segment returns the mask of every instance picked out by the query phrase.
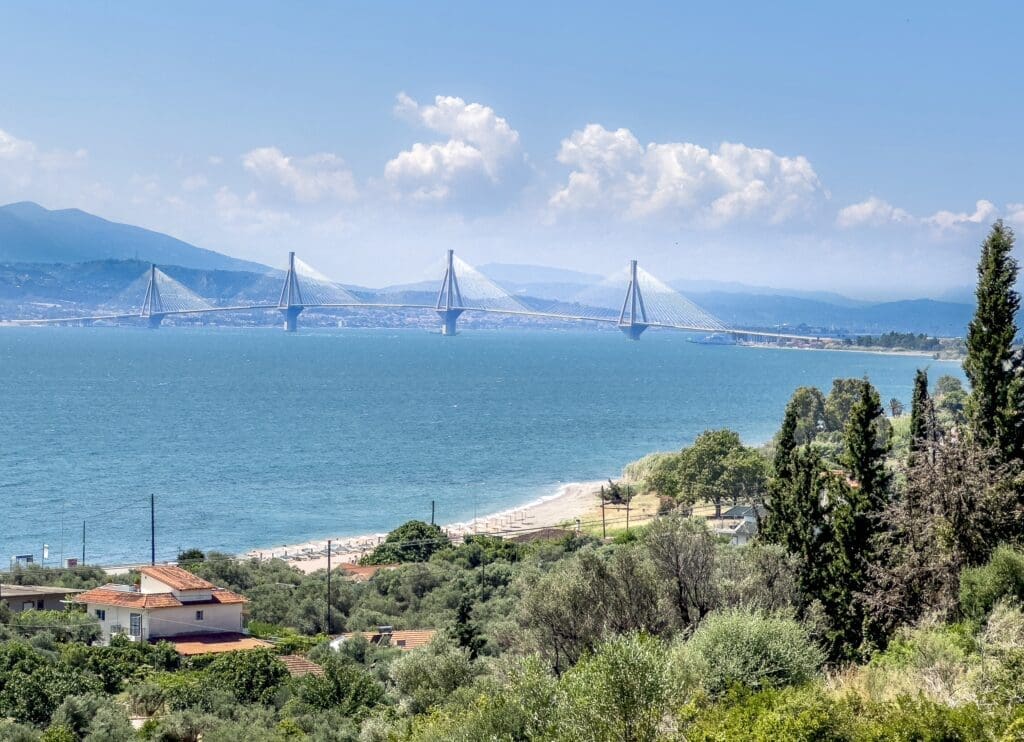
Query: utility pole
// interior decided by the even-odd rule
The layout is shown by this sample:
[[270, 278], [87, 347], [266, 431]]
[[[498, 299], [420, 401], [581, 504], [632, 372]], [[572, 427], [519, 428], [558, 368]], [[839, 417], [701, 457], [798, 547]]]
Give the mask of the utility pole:
[[155, 496], [151, 493], [150, 499], [151, 521], [151, 566], [155, 566], [155, 553], [156, 555], [155, 546]]
[[430, 523], [432, 526], [435, 525], [435, 502], [433, 499], [431, 502], [431, 518]]
[[601, 502], [602, 530], [602, 537], [605, 538], [607, 537], [606, 529], [605, 508], [605, 504], [606, 504], [602, 485]]
[[82, 565], [84, 566], [86, 562], [86, 522], [83, 518], [82, 527]]
[[332, 541], [328, 539], [327, 544], [327, 608], [326, 612], [327, 618], [327, 634], [329, 635], [331, 631], [332, 620], [331, 593], [331, 583], [332, 559], [331, 555], [332, 549]]

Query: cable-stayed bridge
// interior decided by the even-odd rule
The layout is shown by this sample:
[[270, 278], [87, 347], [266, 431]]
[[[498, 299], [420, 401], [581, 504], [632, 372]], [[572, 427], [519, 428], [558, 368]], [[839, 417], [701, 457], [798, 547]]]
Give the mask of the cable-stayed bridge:
[[281, 314], [285, 331], [296, 332], [300, 314], [305, 310], [354, 309], [413, 310], [437, 312], [443, 336], [456, 334], [459, 317], [468, 312], [542, 318], [565, 321], [602, 323], [617, 326], [627, 337], [636, 341], [647, 328], [664, 328], [744, 337], [813, 340], [818, 337], [730, 327], [646, 271], [634, 260], [624, 269], [567, 301], [546, 301], [516, 297], [448, 250], [434, 303], [410, 303], [399, 297], [394, 301], [365, 301], [290, 253], [277, 302], [218, 305], [191, 290], [155, 265], [106, 304], [109, 311], [88, 316], [16, 320], [14, 324], [73, 324], [100, 321], [141, 321], [156, 329], [166, 317], [236, 312], [276, 311]]

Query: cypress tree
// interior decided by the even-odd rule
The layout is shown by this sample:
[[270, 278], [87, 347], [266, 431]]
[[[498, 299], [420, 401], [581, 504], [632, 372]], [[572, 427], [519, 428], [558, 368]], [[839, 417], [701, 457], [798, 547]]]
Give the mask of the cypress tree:
[[978, 266], [977, 307], [967, 333], [967, 356], [964, 362], [964, 369], [972, 386], [968, 407], [968, 416], [975, 441], [982, 447], [996, 449], [1005, 462], [1019, 460], [1024, 449], [1024, 432], [1022, 428], [1021, 385], [1017, 378], [1018, 364], [1011, 348], [1017, 333], [1015, 318], [1020, 304], [1020, 296], [1014, 289], [1018, 272], [1018, 263], [1011, 255], [1014, 244], [1014, 233], [998, 219], [983, 244]]
[[907, 462], [911, 467], [914, 462], [914, 456], [935, 441], [937, 435], [934, 405], [928, 391], [928, 377], [926, 371], [918, 369], [915, 376], [912, 402], [910, 428], [910, 454]]
[[765, 519], [758, 525], [761, 538], [772, 543], [781, 543], [782, 525], [789, 516], [790, 507], [787, 501], [793, 466], [792, 458], [796, 448], [797, 410], [791, 401], [786, 408], [782, 426], [776, 438], [772, 475], [768, 482], [765, 506], [767, 513]]
[[874, 509], [881, 510], [888, 498], [889, 476], [885, 469], [885, 460], [888, 449], [888, 442], [884, 441], [879, 427], [884, 418], [884, 410], [878, 393], [868, 380], [861, 381], [860, 397], [851, 409], [844, 435], [845, 451], [843, 462], [852, 479], [857, 483], [859, 489], [868, 499]]
[[882, 517], [889, 500], [890, 476], [884, 467], [888, 445], [880, 439], [879, 422], [885, 416], [878, 393], [865, 378], [861, 384], [859, 400], [852, 407], [844, 434], [846, 451], [843, 462], [852, 482], [835, 482], [830, 492], [832, 534], [826, 553], [828, 579], [823, 588], [822, 602], [831, 627], [832, 657], [850, 656], [863, 639], [864, 617], [862, 602], [859, 597], [867, 587], [870, 574], [882, 559], [879, 538], [883, 524]]
[[782, 426], [777, 437], [773, 461], [773, 468], [776, 476], [784, 477], [788, 476], [791, 466], [791, 458], [796, 446], [797, 411], [791, 402], [786, 408]]

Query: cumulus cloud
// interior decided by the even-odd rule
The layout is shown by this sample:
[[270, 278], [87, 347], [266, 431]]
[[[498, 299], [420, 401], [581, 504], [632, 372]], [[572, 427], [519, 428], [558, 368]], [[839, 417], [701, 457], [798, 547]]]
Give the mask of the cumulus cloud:
[[331, 153], [319, 153], [306, 157], [294, 157], [286, 155], [277, 147], [262, 147], [247, 152], [241, 160], [245, 169], [264, 182], [272, 184], [285, 190], [298, 201], [311, 202], [327, 199], [352, 200], [357, 194], [354, 177], [341, 158]]
[[724, 143], [714, 151], [694, 143], [678, 142], [641, 144], [629, 129], [609, 130], [598, 124], [590, 124], [562, 141], [557, 160], [571, 169], [567, 183], [550, 197], [549, 203], [556, 211], [611, 210], [630, 218], [641, 218], [658, 214], [680, 216], [698, 222], [717, 224], [740, 219], [759, 218], [776, 223], [808, 211], [817, 200], [827, 195], [809, 161], [803, 157], [784, 157], [766, 149], [753, 148], [739, 143]]
[[[929, 227], [940, 232], [950, 231], [960, 227], [985, 223], [995, 218], [998, 214], [998, 210], [992, 202], [983, 199], [976, 201], [974, 212], [954, 212], [947, 210], [940, 210], [929, 216], [917, 217], [877, 197], [871, 197], [864, 201], [844, 207], [838, 212], [836, 223], [840, 228], [869, 227], [878, 227], [893, 224], [919, 225]], [[1007, 208], [1012, 210], [1012, 204]]]
[[1017, 224], [1024, 225], [1024, 202], [1020, 203], [1010, 203], [1006, 205], [1007, 220]]
[[34, 143], [28, 140], [21, 139], [6, 131], [0, 129], [0, 162], [5, 162], [10, 166], [20, 166], [18, 171], [22, 178], [27, 177], [32, 169], [37, 169], [45, 171], [57, 171], [83, 163], [88, 158], [88, 152], [84, 149], [69, 151], [56, 149], [52, 150], [42, 150]]
[[889, 203], [877, 197], [873, 196], [864, 201], [844, 207], [838, 213], [836, 222], [839, 227], [848, 228], [863, 226], [879, 226], [895, 223], [911, 223], [916, 220], [908, 212]]
[[985, 200], [977, 200], [973, 213], [961, 212], [953, 212], [945, 210], [939, 211], [925, 219], [927, 223], [941, 230], [945, 230], [964, 225], [984, 223], [995, 217], [998, 211], [992, 202]]
[[395, 109], [396, 114], [448, 139], [431, 143], [416, 143], [386, 163], [384, 177], [395, 187], [421, 199], [443, 199], [451, 194], [455, 184], [466, 179], [483, 178], [492, 184], [499, 183], [507, 165], [515, 160], [519, 153], [519, 134], [490, 107], [451, 96], [436, 96], [433, 105], [421, 105], [404, 93], [399, 93]]

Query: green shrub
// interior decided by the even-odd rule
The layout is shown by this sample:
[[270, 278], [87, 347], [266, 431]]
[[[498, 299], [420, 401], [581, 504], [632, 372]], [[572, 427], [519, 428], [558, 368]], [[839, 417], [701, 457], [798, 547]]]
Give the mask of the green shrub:
[[1024, 600], [1024, 554], [1007, 546], [1000, 546], [993, 553], [988, 563], [981, 567], [964, 569], [961, 574], [959, 599], [962, 612], [969, 618], [980, 621], [985, 618], [1000, 599], [1011, 598], [1019, 601]]
[[450, 546], [449, 538], [440, 527], [417, 520], [411, 520], [390, 532], [383, 543], [361, 559], [360, 563], [366, 565], [428, 561], [433, 554]]
[[351, 661], [337, 657], [331, 657], [323, 663], [324, 675], [309, 674], [295, 682], [295, 697], [296, 701], [310, 708], [322, 711], [336, 709], [346, 717], [363, 718], [375, 707], [382, 703], [384, 696], [383, 687], [361, 666]]
[[806, 629], [799, 623], [789, 618], [743, 609], [730, 609], [710, 614], [681, 649], [683, 661], [691, 663], [702, 684], [710, 694], [719, 695], [737, 685], [757, 690], [804, 683], [815, 676], [824, 659], [823, 651], [812, 642]]
[[231, 691], [237, 700], [243, 703], [270, 703], [279, 687], [288, 677], [287, 667], [269, 650], [261, 649], [244, 651], [221, 654], [213, 660], [206, 671], [214, 683]]

